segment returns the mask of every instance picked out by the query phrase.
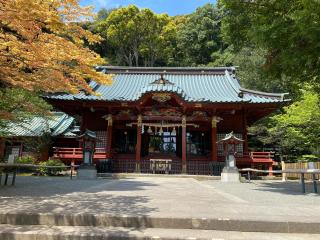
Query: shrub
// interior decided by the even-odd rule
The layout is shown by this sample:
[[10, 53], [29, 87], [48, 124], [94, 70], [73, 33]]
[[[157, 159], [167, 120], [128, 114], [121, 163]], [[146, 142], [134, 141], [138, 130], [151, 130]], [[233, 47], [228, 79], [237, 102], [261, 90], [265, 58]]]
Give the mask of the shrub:
[[[41, 166], [39, 169], [39, 173], [42, 175], [49, 175], [51, 176], [58, 175], [58, 173], [64, 170], [66, 170], [66, 168], [62, 168], [60, 167], [65, 167], [65, 165], [62, 161], [58, 160], [54, 160], [50, 159], [49, 160], [44, 162], [40, 162], [40, 166]], [[56, 166], [59, 168], [46, 168], [49, 167], [54, 167]]]
[[24, 157], [19, 157], [16, 162], [16, 163], [23, 164], [35, 164], [36, 160], [34, 157], [30, 156], [22, 156]]
[[302, 161], [309, 162], [314, 162], [320, 159], [319, 158], [319, 157], [315, 155], [303, 155], [302, 157]]

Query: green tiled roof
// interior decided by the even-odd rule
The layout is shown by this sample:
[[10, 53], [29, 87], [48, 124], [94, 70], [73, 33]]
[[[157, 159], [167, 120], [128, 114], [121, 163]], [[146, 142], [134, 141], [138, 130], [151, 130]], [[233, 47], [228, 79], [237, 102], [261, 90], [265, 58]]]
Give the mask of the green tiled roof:
[[[136, 101], [146, 93], [163, 92], [175, 93], [181, 96], [185, 101], [190, 102], [232, 103], [239, 103], [243, 102], [254, 103], [265, 103], [284, 102], [284, 94], [277, 94], [254, 91], [242, 88], [239, 83], [235, 75], [235, 68], [231, 67], [227, 68], [145, 68], [123, 67], [98, 67], [97, 70], [107, 73], [113, 74], [113, 82], [111, 86], [100, 85], [92, 81], [90, 85], [99, 96], [88, 95], [84, 93], [80, 93], [75, 95], [59, 93], [48, 96], [50, 99], [73, 100], [102, 101]], [[165, 81], [158, 81], [162, 79]]]
[[9, 124], [9, 127], [5, 130], [9, 133], [8, 135], [12, 137], [29, 137], [40, 136], [45, 133], [49, 133], [53, 136], [57, 136], [62, 135], [69, 132], [71, 127], [72, 127], [74, 122], [74, 118], [64, 113], [60, 112], [53, 112], [53, 116], [49, 117], [48, 119], [40, 117], [35, 117], [27, 121], [23, 122], [19, 124], [15, 123]]

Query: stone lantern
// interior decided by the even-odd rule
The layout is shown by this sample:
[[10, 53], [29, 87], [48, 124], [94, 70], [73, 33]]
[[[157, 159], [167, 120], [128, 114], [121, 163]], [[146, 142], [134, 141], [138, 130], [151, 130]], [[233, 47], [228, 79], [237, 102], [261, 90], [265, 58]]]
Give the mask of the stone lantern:
[[83, 134], [78, 137], [78, 139], [80, 142], [82, 148], [83, 154], [83, 162], [79, 168], [78, 173], [78, 178], [95, 179], [97, 176], [97, 171], [93, 163], [93, 159], [95, 151], [96, 143], [98, 140], [95, 132], [88, 130], [86, 130]]
[[240, 177], [239, 172], [236, 166], [236, 160], [235, 156], [236, 152], [236, 145], [240, 144], [244, 142], [243, 140], [236, 137], [232, 131], [230, 134], [226, 134], [226, 136], [221, 140], [217, 142], [223, 144], [224, 153], [225, 157], [225, 162], [226, 164], [222, 171], [221, 176], [221, 181], [224, 182], [238, 182], [240, 181]]

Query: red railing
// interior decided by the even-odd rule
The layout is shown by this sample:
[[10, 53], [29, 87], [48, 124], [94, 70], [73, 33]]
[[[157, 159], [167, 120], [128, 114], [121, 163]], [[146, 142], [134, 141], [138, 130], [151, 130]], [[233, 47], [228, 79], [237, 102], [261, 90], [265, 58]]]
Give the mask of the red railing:
[[[54, 147], [53, 150], [53, 156], [54, 158], [58, 158], [62, 160], [67, 159], [72, 159], [79, 160], [83, 158], [83, 152], [82, 148], [64, 148]], [[105, 159], [109, 157], [104, 148], [96, 148], [95, 150], [94, 159]]]
[[[272, 163], [275, 163], [273, 159], [274, 159], [274, 153], [272, 152], [248, 152], [250, 153], [236, 154], [236, 157], [237, 165], [239, 165], [242, 167], [245, 165], [250, 165], [255, 163], [258, 164], [266, 164], [268, 165]], [[225, 158], [224, 156], [219, 156], [218, 159], [218, 161], [224, 162]]]
[[[250, 167], [254, 164], [264, 164], [268, 166], [273, 163], [274, 152], [251, 152], [249, 153], [245, 153], [240, 155], [236, 155], [236, 158], [238, 167]], [[187, 160], [187, 168], [188, 174], [201, 174], [203, 175], [211, 173], [213, 168], [212, 163], [209, 158], [205, 157], [189, 157]], [[117, 155], [112, 161], [112, 166], [115, 172], [135, 172], [135, 165], [134, 154], [126, 155]], [[82, 148], [74, 148], [54, 147], [53, 158], [69, 161], [75, 160], [76, 161], [82, 161], [83, 155]], [[105, 148], [96, 148], [94, 156], [94, 160], [101, 160], [110, 158], [110, 154], [106, 153]], [[173, 158], [172, 169], [172, 173], [177, 173], [181, 172], [182, 166], [181, 159], [177, 158]], [[150, 166], [149, 159], [141, 159], [141, 171], [146, 173], [150, 171]], [[224, 162], [225, 157], [220, 156], [218, 159], [219, 162]]]
[[250, 157], [252, 160], [252, 162], [257, 163], [271, 163], [273, 162], [274, 154], [273, 152], [250, 152]]

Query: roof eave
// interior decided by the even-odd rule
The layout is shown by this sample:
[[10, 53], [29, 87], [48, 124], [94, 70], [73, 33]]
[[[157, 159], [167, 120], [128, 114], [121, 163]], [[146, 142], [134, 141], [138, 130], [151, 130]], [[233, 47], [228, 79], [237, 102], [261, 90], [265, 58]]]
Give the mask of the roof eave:
[[260, 91], [252, 90], [241, 87], [240, 88], [239, 90], [241, 91], [241, 92], [254, 94], [263, 96], [268, 97], [279, 98], [281, 101], [285, 101], [284, 97], [287, 95], [289, 95], [289, 93], [269, 93]]

